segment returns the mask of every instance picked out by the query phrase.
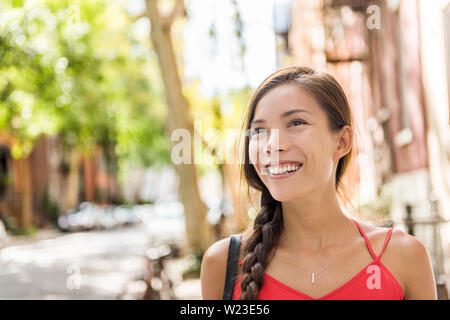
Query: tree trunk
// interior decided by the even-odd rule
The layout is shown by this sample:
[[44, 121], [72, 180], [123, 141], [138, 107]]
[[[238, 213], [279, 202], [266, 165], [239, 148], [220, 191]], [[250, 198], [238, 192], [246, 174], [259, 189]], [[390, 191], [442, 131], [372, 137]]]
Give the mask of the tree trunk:
[[48, 154], [49, 166], [48, 187], [49, 197], [52, 202], [56, 203], [58, 207], [58, 211], [61, 212], [63, 209], [65, 201], [65, 178], [61, 170], [62, 156], [63, 154], [61, 142], [61, 137], [58, 135], [48, 137], [49, 149]]
[[248, 214], [247, 212], [248, 202], [245, 195], [245, 182], [240, 183], [240, 169], [238, 165], [232, 164], [222, 164], [222, 175], [225, 180], [225, 184], [229, 189], [232, 197], [233, 205], [233, 230], [227, 230], [233, 233], [242, 231], [246, 229], [248, 224]]
[[109, 186], [108, 184], [109, 190], [108, 194], [109, 196], [108, 201], [111, 203], [116, 204], [120, 201], [120, 192], [118, 182], [118, 161], [115, 150], [115, 145], [111, 144], [107, 147], [106, 151], [108, 155], [107, 159], [109, 160], [107, 164], [108, 168], [109, 182]]
[[31, 173], [30, 160], [28, 156], [27, 158], [14, 159], [15, 183], [15, 189], [20, 198], [20, 204], [17, 208], [19, 212], [16, 212], [17, 216], [18, 227], [22, 229], [28, 228], [32, 226], [32, 190]]
[[91, 151], [87, 151], [84, 153], [83, 162], [83, 166], [84, 188], [84, 193], [85, 201], [89, 202], [93, 202], [95, 197], [95, 165], [93, 157], [93, 152]]
[[67, 180], [66, 196], [66, 200], [64, 208], [64, 211], [76, 208], [78, 204], [79, 179], [80, 158], [78, 151], [72, 148], [70, 158], [70, 169], [69, 176]]
[[[165, 128], [168, 132], [170, 136], [174, 129], [187, 129], [193, 142], [194, 132], [193, 123], [190, 116], [188, 103], [182, 93], [182, 87], [178, 72], [171, 36], [171, 25], [175, 17], [176, 13], [181, 7], [184, 8], [183, 1], [178, 0], [172, 12], [168, 17], [161, 17], [157, 7], [157, 0], [147, 0], [147, 13], [151, 23], [151, 40], [156, 51], [165, 89], [166, 100], [168, 105], [168, 111]], [[212, 230], [206, 220], [207, 208], [201, 199], [198, 187], [196, 167], [193, 160], [193, 147], [191, 142], [191, 157], [189, 165], [184, 163], [174, 166], [180, 180], [179, 187], [179, 194], [184, 205], [187, 243], [187, 250], [190, 252], [204, 252], [211, 243], [213, 238]]]

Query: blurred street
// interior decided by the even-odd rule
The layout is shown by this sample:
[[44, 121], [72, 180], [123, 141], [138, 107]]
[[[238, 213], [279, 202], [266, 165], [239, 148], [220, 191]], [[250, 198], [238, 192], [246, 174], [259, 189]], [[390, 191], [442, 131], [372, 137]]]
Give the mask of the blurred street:
[[[266, 211], [263, 207], [265, 196], [283, 195], [283, 201], [299, 201], [327, 179], [335, 188], [341, 211], [366, 223], [393, 227], [416, 238], [428, 249], [439, 299], [448, 300], [450, 290], [450, 0], [334, 0], [322, 1], [300, 0], [167, 0], [57, 0], [0, 0], [0, 299], [201, 299], [200, 276], [204, 254], [214, 242], [249, 229]], [[268, 120], [278, 118], [274, 112], [295, 117], [286, 102], [274, 103], [261, 128], [251, 126], [261, 109], [259, 100], [282, 82], [271, 82], [270, 74], [294, 70], [288, 81], [307, 81], [320, 118], [329, 120], [328, 130], [315, 130], [320, 122], [314, 112], [281, 122], [270, 124]], [[269, 133], [289, 128], [289, 134], [274, 134], [274, 145], [294, 146], [269, 163], [288, 158], [306, 164], [301, 176], [288, 167], [271, 171], [273, 176], [285, 169], [293, 172], [274, 184], [293, 184], [278, 192], [256, 175], [250, 154], [263, 153], [269, 139], [260, 139], [259, 128]], [[318, 161], [324, 135], [347, 126], [349, 148], [333, 162]], [[333, 79], [330, 91], [321, 83]], [[316, 174], [329, 174], [320, 180]], [[278, 239], [283, 229], [273, 235]]]
[[[0, 251], [0, 299], [116, 299], [126, 291], [133, 290], [138, 292], [143, 289], [142, 282], [134, 281], [140, 277], [143, 271], [144, 264], [143, 255], [148, 245], [148, 238], [143, 224], [136, 225], [112, 230], [100, 231], [80, 232], [68, 234], [52, 232], [47, 232], [48, 239], [31, 241], [12, 239], [12, 244]], [[175, 275], [182, 265], [176, 261], [171, 261], [168, 267], [176, 284], [175, 291], [178, 299], [200, 299], [200, 284], [198, 279], [181, 282]], [[134, 288], [129, 289], [129, 284], [134, 284]]]

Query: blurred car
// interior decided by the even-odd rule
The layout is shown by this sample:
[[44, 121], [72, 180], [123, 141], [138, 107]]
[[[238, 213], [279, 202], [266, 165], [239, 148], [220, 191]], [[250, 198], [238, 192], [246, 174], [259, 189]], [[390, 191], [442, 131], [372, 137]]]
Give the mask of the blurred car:
[[[141, 206], [100, 206], [93, 203], [84, 202], [79, 205], [77, 209], [70, 209], [58, 218], [58, 226], [62, 231], [69, 232], [79, 231], [100, 230], [108, 230], [124, 226], [142, 222], [145, 215], [143, 211], [135, 208]], [[148, 213], [148, 209], [145, 211]]]

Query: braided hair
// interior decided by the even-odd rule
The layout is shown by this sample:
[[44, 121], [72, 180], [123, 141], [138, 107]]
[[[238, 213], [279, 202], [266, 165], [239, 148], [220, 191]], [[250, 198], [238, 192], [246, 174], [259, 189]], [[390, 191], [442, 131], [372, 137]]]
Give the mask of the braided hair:
[[[241, 169], [249, 186], [261, 191], [260, 206], [261, 208], [255, 219], [252, 232], [245, 244], [243, 252], [243, 259], [241, 289], [240, 300], [256, 300], [264, 281], [264, 271], [275, 251], [282, 231], [283, 224], [282, 203], [273, 198], [268, 189], [261, 180], [254, 167], [249, 160], [249, 136], [250, 124], [253, 119], [256, 107], [261, 98], [272, 89], [278, 86], [289, 83], [296, 84], [308, 90], [317, 100], [322, 109], [326, 112], [330, 130], [336, 131], [347, 125], [351, 126], [352, 122], [351, 113], [347, 99], [343, 90], [336, 80], [329, 74], [316, 71], [307, 67], [294, 66], [279, 70], [265, 79], [256, 90], [250, 101], [249, 108], [244, 124], [246, 132], [245, 139], [244, 161]], [[352, 154], [352, 149], [346, 155], [340, 158], [337, 167], [335, 181], [336, 191], [342, 187], [341, 179], [350, 161]]]

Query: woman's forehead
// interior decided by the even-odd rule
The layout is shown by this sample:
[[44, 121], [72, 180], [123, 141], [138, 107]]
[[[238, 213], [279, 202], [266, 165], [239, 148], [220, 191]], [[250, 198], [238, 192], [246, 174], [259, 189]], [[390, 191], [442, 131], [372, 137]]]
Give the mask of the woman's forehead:
[[[291, 110], [303, 110], [302, 114], [312, 116], [316, 115], [321, 112], [320, 106], [314, 96], [305, 89], [297, 85], [291, 84], [278, 86], [272, 89], [261, 98], [255, 108], [254, 119], [263, 118], [267, 121], [279, 119], [277, 118], [283, 114]], [[276, 119], [272, 119], [275, 115]]]

